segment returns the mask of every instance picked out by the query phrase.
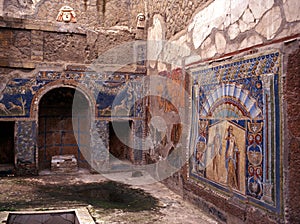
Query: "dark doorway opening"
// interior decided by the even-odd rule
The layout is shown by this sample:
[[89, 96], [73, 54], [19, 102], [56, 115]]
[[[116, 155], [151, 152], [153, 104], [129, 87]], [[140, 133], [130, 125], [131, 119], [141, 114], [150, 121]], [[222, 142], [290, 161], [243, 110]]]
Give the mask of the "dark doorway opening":
[[14, 130], [15, 122], [5, 121], [1, 121], [0, 124], [0, 164], [3, 165], [13, 165], [14, 163]]
[[[88, 101], [84, 95], [72, 88], [64, 87], [60, 88], [57, 88], [50, 91], [45, 94], [40, 101], [39, 108], [39, 121], [38, 146], [39, 170], [50, 169], [51, 167], [51, 157], [59, 155], [73, 155], [76, 157], [79, 168], [91, 168], [82, 154], [83, 150], [89, 151], [90, 137], [89, 133], [90, 129], [90, 110]], [[80, 100], [80, 107], [76, 108], [76, 113], [74, 113], [73, 107], [73, 100], [76, 93], [76, 100]]]
[[133, 149], [130, 147], [132, 143], [133, 139], [132, 133], [131, 130], [132, 121], [126, 121], [128, 120], [124, 121], [117, 121], [109, 122], [109, 144], [110, 160], [110, 164], [112, 165], [116, 165], [121, 163], [124, 164], [133, 164], [134, 162], [134, 156]]

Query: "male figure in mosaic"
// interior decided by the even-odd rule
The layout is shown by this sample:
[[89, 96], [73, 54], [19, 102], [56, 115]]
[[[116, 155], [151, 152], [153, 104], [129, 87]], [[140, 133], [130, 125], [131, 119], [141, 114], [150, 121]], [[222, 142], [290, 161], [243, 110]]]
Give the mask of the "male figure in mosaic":
[[233, 133], [233, 126], [231, 125], [230, 124], [227, 130], [227, 134], [225, 138], [226, 142], [225, 162], [225, 164], [227, 172], [227, 183], [230, 188], [233, 188], [238, 189], [237, 172], [237, 167], [238, 163], [237, 160], [237, 155], [239, 151], [237, 146], [236, 139], [236, 138]]

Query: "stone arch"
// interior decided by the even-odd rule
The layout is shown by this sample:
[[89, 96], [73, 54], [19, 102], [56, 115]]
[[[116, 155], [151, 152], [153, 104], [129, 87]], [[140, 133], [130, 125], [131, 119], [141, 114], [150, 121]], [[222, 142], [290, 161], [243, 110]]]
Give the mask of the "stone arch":
[[89, 103], [89, 106], [91, 110], [91, 114], [93, 114], [97, 117], [96, 110], [96, 102], [95, 98], [90, 91], [86, 87], [75, 81], [71, 80], [57, 80], [47, 84], [37, 91], [34, 96], [31, 103], [30, 112], [30, 117], [33, 118], [37, 119], [38, 117], [38, 113], [39, 105], [40, 101], [45, 94], [50, 91], [57, 88], [65, 87], [75, 89], [79, 91], [85, 96]]

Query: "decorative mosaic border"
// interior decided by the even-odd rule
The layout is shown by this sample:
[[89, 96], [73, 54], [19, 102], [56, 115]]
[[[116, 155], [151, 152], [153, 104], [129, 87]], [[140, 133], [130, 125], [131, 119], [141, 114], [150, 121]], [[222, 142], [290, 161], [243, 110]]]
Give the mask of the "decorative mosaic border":
[[[32, 78], [16, 78], [9, 81], [1, 94], [0, 103], [0, 118], [28, 118], [33, 116], [31, 113], [34, 98], [37, 98], [37, 95], [41, 89], [46, 89], [58, 83], [71, 82], [76, 86], [77, 83], [89, 90], [89, 95], [93, 96], [96, 103], [96, 118], [115, 116], [111, 112], [112, 104], [118, 95], [118, 102], [114, 106], [121, 111], [116, 114], [121, 117], [142, 117], [143, 111], [140, 98], [144, 89], [140, 82], [144, 74], [113, 73], [99, 74], [88, 72], [60, 72], [44, 71], [38, 73], [36, 77]], [[134, 105], [134, 108], [128, 108], [128, 105]]]

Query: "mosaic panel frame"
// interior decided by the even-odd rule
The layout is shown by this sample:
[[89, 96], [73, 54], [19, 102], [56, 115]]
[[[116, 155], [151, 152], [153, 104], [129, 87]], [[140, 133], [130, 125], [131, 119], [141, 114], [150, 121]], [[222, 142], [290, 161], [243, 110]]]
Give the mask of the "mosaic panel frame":
[[281, 101], [281, 55], [278, 51], [274, 51], [259, 55], [254, 55], [226, 61], [207, 66], [200, 65], [189, 69], [193, 78], [192, 99], [196, 108], [192, 108], [192, 124], [190, 147], [189, 173], [188, 174], [189, 180], [198, 184], [207, 185], [227, 197], [236, 197], [242, 202], [254, 204], [277, 213], [282, 213], [282, 193], [281, 189], [282, 179], [282, 141], [281, 136], [282, 132]]

